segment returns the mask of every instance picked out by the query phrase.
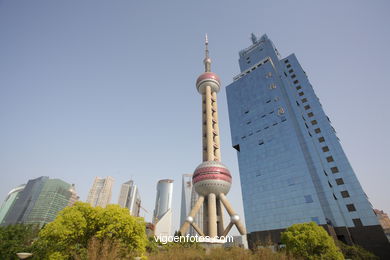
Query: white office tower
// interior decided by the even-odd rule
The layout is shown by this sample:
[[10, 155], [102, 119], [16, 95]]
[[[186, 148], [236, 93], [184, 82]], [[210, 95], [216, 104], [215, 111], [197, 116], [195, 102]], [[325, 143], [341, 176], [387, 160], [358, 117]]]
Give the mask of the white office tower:
[[115, 180], [111, 177], [109, 176], [105, 178], [96, 177], [87, 197], [87, 203], [90, 203], [93, 207], [98, 206], [105, 208], [110, 202], [112, 194], [112, 188], [114, 181]]
[[138, 187], [134, 184], [133, 180], [130, 180], [122, 184], [118, 201], [118, 203], [121, 207], [130, 209], [129, 210], [131, 215], [134, 216], [139, 217], [141, 202], [140, 196], [138, 191]]
[[168, 179], [164, 179], [157, 182], [157, 191], [155, 207], [153, 217], [153, 223], [155, 226], [155, 236], [165, 236], [172, 235], [172, 207], [171, 209], [172, 202], [173, 180]]
[[[190, 211], [194, 206], [199, 196], [195, 190], [192, 183], [192, 178], [193, 174], [183, 174], [182, 179], [182, 189], [181, 208], [181, 212], [180, 225], [184, 224], [188, 215], [189, 215]], [[203, 206], [198, 212], [194, 219], [195, 219], [196, 223], [199, 223], [199, 225], [203, 226]], [[189, 230], [184, 234], [181, 235], [186, 235], [188, 234], [192, 236], [196, 236], [196, 232], [192, 226], [190, 226]]]

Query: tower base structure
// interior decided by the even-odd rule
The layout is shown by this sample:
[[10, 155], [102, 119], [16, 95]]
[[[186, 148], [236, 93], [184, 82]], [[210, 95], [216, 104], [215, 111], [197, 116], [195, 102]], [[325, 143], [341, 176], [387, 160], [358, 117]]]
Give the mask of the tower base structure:
[[[196, 231], [199, 235], [204, 237], [207, 236], [211, 238], [220, 237], [226, 237], [230, 230], [235, 225], [241, 235], [245, 235], [246, 231], [244, 227], [241, 222], [239, 217], [233, 209], [230, 203], [226, 198], [225, 194], [221, 193], [217, 196], [213, 193], [207, 194], [207, 200], [205, 200], [205, 196], [201, 195], [199, 196], [198, 200], [188, 216], [185, 222], [179, 230], [181, 234], [185, 233], [191, 225]], [[203, 206], [204, 208], [204, 218], [205, 218], [203, 230], [194, 222], [194, 219], [199, 210]], [[223, 226], [222, 204], [224, 206], [230, 217], [230, 222], [225, 229]]]

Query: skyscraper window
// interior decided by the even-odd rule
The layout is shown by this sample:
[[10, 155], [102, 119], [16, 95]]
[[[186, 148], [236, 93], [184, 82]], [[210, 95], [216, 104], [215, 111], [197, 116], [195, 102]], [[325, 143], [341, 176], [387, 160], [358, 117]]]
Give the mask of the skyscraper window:
[[305, 195], [304, 198], [305, 198], [305, 202], [308, 203], [312, 203], [313, 201], [313, 199], [311, 195]]
[[351, 212], [356, 211], [356, 209], [354, 205], [355, 204], [347, 204], [346, 206], [349, 212], [350, 211]]

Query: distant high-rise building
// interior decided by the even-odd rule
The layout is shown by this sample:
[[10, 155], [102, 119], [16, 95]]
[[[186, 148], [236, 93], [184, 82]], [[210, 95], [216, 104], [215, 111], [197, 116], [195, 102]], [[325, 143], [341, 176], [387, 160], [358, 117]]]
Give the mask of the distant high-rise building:
[[[195, 204], [199, 197], [198, 193], [195, 190], [192, 183], [192, 178], [193, 174], [183, 174], [182, 179], [182, 189], [181, 208], [181, 212], [180, 225], [184, 224], [188, 215], [189, 215], [190, 211], [195, 205]], [[201, 207], [197, 213], [194, 218], [194, 222], [199, 226], [203, 226], [203, 207]], [[193, 236], [197, 234], [193, 227], [191, 225], [190, 227], [186, 234]]]
[[19, 193], [18, 197], [15, 201], [13, 206], [9, 210], [3, 220], [2, 225], [6, 225], [19, 223], [23, 223], [29, 215], [37, 200], [44, 184], [50, 177], [43, 176], [38, 178], [34, 179], [28, 181], [24, 189]]
[[60, 210], [68, 206], [75, 195], [74, 186], [59, 179], [50, 179], [47, 177], [39, 177], [39, 178], [28, 181], [23, 190], [20, 190], [13, 204], [9, 209], [2, 222], [2, 225], [6, 225], [19, 223], [34, 224], [38, 224], [41, 226], [54, 220]]
[[377, 216], [379, 222], [383, 228], [384, 229], [389, 229], [390, 231], [390, 219], [387, 213], [386, 213], [382, 210], [374, 209], [374, 211]]
[[46, 223], [53, 221], [57, 215], [57, 213], [70, 204], [70, 202], [74, 200], [74, 186], [59, 179], [50, 179], [45, 182], [32, 210], [31, 210], [29, 215], [25, 219], [24, 223], [36, 223], [42, 226]]
[[121, 207], [130, 209], [129, 210], [131, 215], [139, 217], [140, 210], [141, 204], [141, 199], [139, 194], [137, 184], [136, 186], [132, 180], [129, 181], [122, 184], [118, 201], [118, 203]]
[[78, 196], [76, 190], [75, 191], [75, 186], [76, 185], [72, 184], [70, 190], [69, 190], [71, 194], [69, 201], [68, 206], [73, 206], [74, 203], [79, 200], [80, 197]]
[[164, 179], [157, 182], [157, 190], [155, 206], [153, 217], [153, 223], [155, 226], [155, 235], [172, 235], [172, 207], [173, 180], [168, 179]]
[[193, 186], [192, 183], [192, 174], [183, 174], [182, 177], [182, 189], [181, 206], [180, 225], [184, 223], [187, 216], [191, 208], [191, 194]]
[[240, 74], [234, 78], [234, 82], [226, 87], [233, 147], [237, 150], [241, 182], [246, 225], [248, 232], [248, 243], [253, 246], [260, 240], [270, 239], [275, 242], [280, 242], [280, 232], [294, 223], [314, 221], [321, 225], [337, 238], [349, 244], [356, 243], [384, 258], [390, 259], [390, 246], [367, 198], [341, 146], [340, 142], [313, 89], [306, 74], [294, 54], [283, 59], [266, 35], [258, 39], [252, 34], [252, 45], [239, 52]]
[[87, 203], [90, 203], [93, 207], [98, 206], [105, 208], [110, 202], [112, 194], [112, 188], [114, 181], [115, 180], [111, 177], [109, 176], [105, 178], [96, 177], [87, 197]]
[[1, 223], [11, 207], [12, 207], [15, 201], [18, 197], [19, 193], [24, 189], [25, 185], [26, 184], [23, 184], [11, 190], [7, 195], [0, 209], [0, 223]]
[[390, 219], [387, 213], [386, 213], [382, 210], [374, 209], [375, 213], [377, 216], [378, 220], [384, 231], [386, 236], [390, 242]]

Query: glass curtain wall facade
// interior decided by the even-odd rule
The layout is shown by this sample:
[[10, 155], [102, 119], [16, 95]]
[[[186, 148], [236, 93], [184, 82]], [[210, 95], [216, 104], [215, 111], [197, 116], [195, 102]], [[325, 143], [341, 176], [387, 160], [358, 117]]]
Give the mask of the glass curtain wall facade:
[[10, 207], [1, 224], [6, 225], [21, 223], [26, 224], [37, 224], [41, 226], [54, 220], [58, 213], [60, 211], [67, 206], [72, 204], [78, 197], [74, 189], [74, 185], [69, 184], [59, 179], [50, 179], [44, 176], [29, 181], [22, 190], [19, 191], [12, 206]]
[[140, 212], [141, 204], [141, 199], [139, 194], [137, 184], [136, 186], [132, 180], [129, 181], [124, 183], [123, 183], [121, 187], [120, 195], [118, 200], [118, 204], [122, 207], [124, 208], [128, 208], [131, 215], [136, 216], [138, 217]]
[[155, 206], [153, 217], [154, 222], [158, 222], [159, 218], [160, 220], [166, 212], [171, 209], [172, 203], [173, 184], [173, 180], [167, 179], [162, 179], [164, 180], [159, 180], [157, 184], [157, 190]]
[[49, 177], [44, 176], [34, 179], [28, 181], [23, 191], [21, 191], [12, 207], [9, 210], [2, 223], [2, 225], [7, 225], [19, 223], [24, 223], [29, 215], [35, 204], [43, 187], [45, 182], [49, 179]]
[[38, 224], [41, 226], [54, 220], [58, 213], [68, 205], [70, 200], [72, 196], [71, 188], [74, 187], [70, 184], [65, 182], [59, 179], [48, 179], [44, 184], [35, 204], [30, 213], [25, 219], [24, 223], [31, 224]]
[[384, 240], [384, 236], [372, 207], [357, 178], [344, 152], [334, 129], [311, 85], [306, 74], [294, 54], [283, 59], [265, 34], [259, 39], [252, 35], [252, 45], [239, 53], [239, 62], [241, 73], [235, 77], [233, 82], [226, 87], [232, 140], [233, 147], [237, 150], [246, 224], [249, 244], [253, 246], [258, 241], [270, 239], [276, 243], [280, 243], [280, 232], [293, 224], [313, 221], [323, 226], [335, 237], [349, 244], [356, 243], [382, 256], [389, 246]]
[[24, 189], [25, 185], [26, 184], [23, 184], [13, 189], [8, 193], [6, 198], [3, 203], [0, 209], [0, 223], [3, 221], [10, 208], [11, 208], [18, 197], [19, 193]]

